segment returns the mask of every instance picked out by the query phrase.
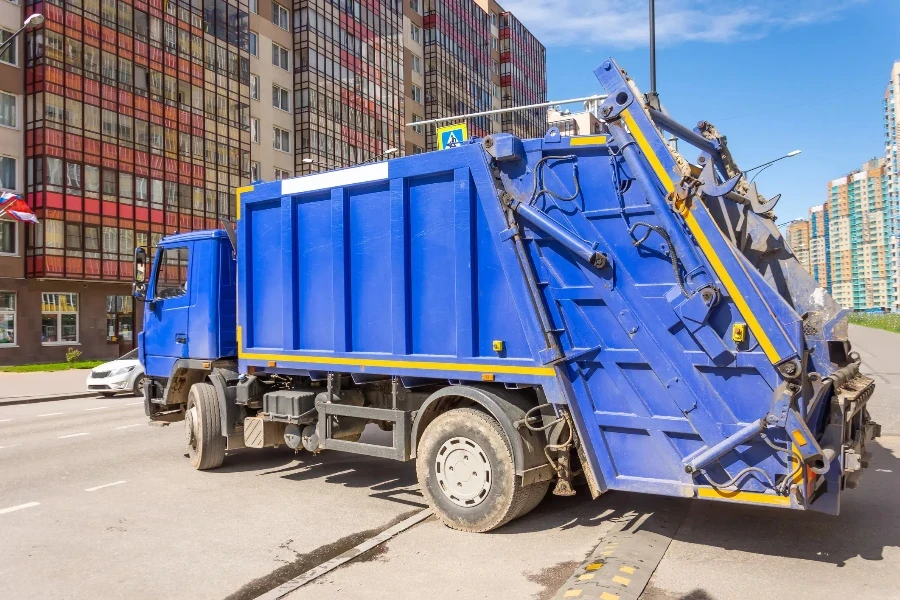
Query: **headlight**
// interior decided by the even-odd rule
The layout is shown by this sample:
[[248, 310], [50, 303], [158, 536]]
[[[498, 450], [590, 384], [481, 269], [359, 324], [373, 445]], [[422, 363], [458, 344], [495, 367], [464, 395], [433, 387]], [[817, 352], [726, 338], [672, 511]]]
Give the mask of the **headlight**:
[[111, 371], [108, 376], [109, 377], [117, 376], [125, 374], [134, 370], [135, 366], [128, 367], [124, 367], [117, 369]]

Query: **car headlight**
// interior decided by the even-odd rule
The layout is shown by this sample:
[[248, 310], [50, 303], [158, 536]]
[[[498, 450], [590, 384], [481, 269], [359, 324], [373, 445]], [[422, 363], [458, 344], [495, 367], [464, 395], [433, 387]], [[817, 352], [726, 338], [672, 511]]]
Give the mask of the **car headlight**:
[[127, 367], [124, 367], [117, 369], [111, 371], [108, 376], [109, 377], [117, 376], [125, 374], [134, 370], [135, 366], [131, 366]]

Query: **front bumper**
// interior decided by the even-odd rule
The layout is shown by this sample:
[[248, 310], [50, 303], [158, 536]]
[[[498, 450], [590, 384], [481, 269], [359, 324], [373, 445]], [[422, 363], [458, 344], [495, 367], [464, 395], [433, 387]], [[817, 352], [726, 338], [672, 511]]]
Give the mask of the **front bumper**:
[[86, 386], [88, 391], [105, 391], [110, 392], [130, 390], [129, 381], [131, 373], [111, 377], [101, 378], [96, 378], [88, 377], [86, 381]]

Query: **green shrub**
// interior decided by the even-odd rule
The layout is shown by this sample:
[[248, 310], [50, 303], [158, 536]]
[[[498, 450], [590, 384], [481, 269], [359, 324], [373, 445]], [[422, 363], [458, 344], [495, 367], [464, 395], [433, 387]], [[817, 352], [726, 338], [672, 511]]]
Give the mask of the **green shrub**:
[[81, 351], [73, 348], [68, 348], [65, 355], [67, 363], [71, 366], [81, 357], [82, 353]]

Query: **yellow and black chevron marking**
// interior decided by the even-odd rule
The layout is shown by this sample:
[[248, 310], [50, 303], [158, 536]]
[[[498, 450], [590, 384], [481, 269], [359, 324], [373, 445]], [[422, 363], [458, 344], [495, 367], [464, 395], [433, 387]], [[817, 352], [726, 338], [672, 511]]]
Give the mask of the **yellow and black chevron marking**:
[[620, 518], [609, 534], [605, 535], [590, 556], [575, 571], [566, 583], [557, 592], [553, 600], [577, 598], [581, 600], [637, 600], [643, 591], [660, 561], [685, 514], [684, 503], [673, 503], [669, 509], [650, 512], [630, 511]]

